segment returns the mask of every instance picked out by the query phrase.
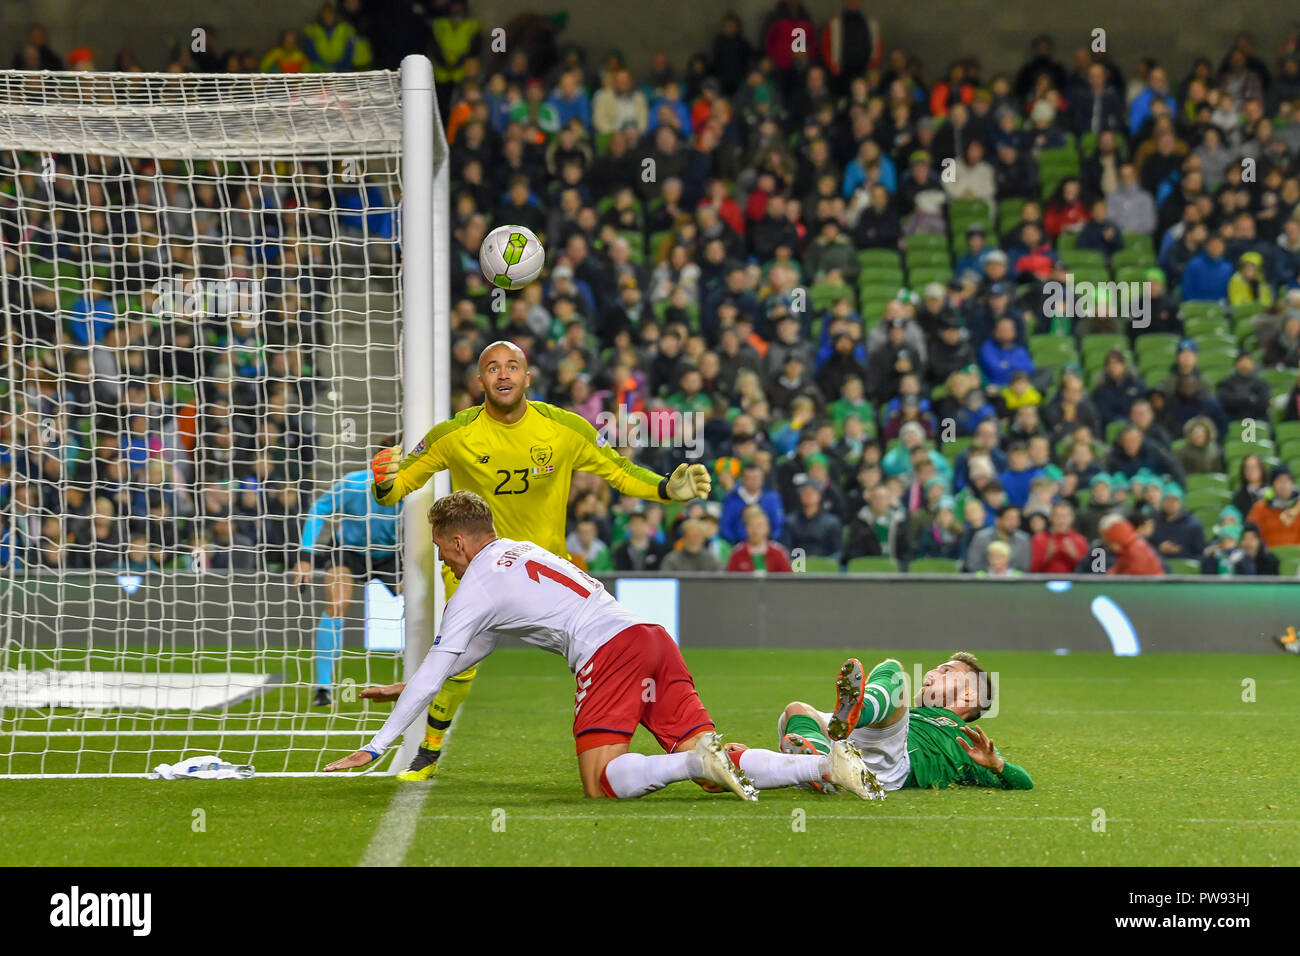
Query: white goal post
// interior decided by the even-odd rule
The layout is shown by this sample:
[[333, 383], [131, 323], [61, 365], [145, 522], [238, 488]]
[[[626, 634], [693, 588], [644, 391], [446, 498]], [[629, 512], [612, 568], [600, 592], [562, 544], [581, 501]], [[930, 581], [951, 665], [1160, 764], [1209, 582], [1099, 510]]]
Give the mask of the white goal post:
[[[412, 447], [429, 427], [450, 416], [450, 215], [448, 155], [428, 59], [411, 55], [397, 72], [286, 75], [0, 72], [0, 559], [0, 778], [146, 776], [159, 764], [208, 753], [255, 767], [258, 775], [310, 775], [366, 742], [389, 712], [358, 699], [359, 689], [408, 674], [427, 651], [443, 601], [425, 511], [450, 485], [445, 473], [390, 515], [370, 500], [364, 477], [370, 457], [388, 435]], [[421, 721], [384, 771], [400, 770], [424, 733]], [[338, 581], [354, 582], [337, 614]]]

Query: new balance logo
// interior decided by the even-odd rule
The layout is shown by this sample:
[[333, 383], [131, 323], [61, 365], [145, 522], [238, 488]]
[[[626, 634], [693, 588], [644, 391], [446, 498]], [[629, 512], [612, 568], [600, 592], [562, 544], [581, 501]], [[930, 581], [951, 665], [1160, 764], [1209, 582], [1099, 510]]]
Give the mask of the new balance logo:
[[477, 463], [482, 464], [489, 464], [489, 456], [485, 455], [476, 459]]
[[50, 925], [56, 927], [130, 927], [134, 936], [148, 936], [151, 931], [151, 893], [82, 893], [75, 884], [68, 893], [56, 893], [51, 898]]

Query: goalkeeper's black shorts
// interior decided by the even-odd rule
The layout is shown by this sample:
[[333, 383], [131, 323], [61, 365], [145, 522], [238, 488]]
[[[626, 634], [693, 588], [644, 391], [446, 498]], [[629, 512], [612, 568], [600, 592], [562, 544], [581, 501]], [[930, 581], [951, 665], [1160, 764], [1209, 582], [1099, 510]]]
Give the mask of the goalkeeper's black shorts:
[[317, 566], [325, 568], [344, 566], [361, 584], [373, 579], [379, 580], [395, 593], [398, 591], [398, 576], [397, 555], [394, 553], [385, 560], [377, 562], [373, 560], [370, 552], [339, 547], [323, 553], [318, 553]]

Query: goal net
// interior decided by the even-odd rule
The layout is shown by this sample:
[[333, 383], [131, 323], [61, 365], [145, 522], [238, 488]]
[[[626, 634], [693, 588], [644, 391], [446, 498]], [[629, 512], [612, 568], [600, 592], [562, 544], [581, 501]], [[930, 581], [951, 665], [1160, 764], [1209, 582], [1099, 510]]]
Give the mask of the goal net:
[[[404, 220], [418, 221], [425, 240], [432, 232], [432, 203], [407, 210], [403, 201], [403, 132], [428, 140], [418, 194], [427, 198], [446, 151], [431, 92], [413, 98], [397, 72], [288, 76], [1, 72], [0, 93], [0, 539], [0, 776], [149, 773], [158, 764], [209, 753], [274, 774], [315, 773], [330, 759], [358, 748], [387, 716], [357, 698], [361, 687], [398, 680], [403, 664], [403, 598], [422, 547], [382, 510], [366, 512], [362, 473], [378, 444], [411, 424], [432, 425], [431, 389], [402, 394], [406, 304], [423, 324], [432, 322], [432, 302], [404, 303], [401, 242]], [[432, 262], [412, 263], [426, 298]], [[392, 556], [392, 576], [365, 578]], [[428, 256], [427, 240], [408, 247]]]

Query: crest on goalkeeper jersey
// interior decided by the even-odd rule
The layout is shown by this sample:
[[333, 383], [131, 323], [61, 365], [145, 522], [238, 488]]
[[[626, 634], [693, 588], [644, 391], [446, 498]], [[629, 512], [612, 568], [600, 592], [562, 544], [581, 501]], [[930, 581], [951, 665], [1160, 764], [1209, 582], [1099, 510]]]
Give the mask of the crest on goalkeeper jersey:
[[480, 267], [486, 279], [500, 288], [513, 290], [522, 288], [537, 278], [544, 265], [545, 253], [542, 245], [534, 233], [524, 227], [516, 225], [504, 225], [492, 230], [483, 240], [480, 250]]

